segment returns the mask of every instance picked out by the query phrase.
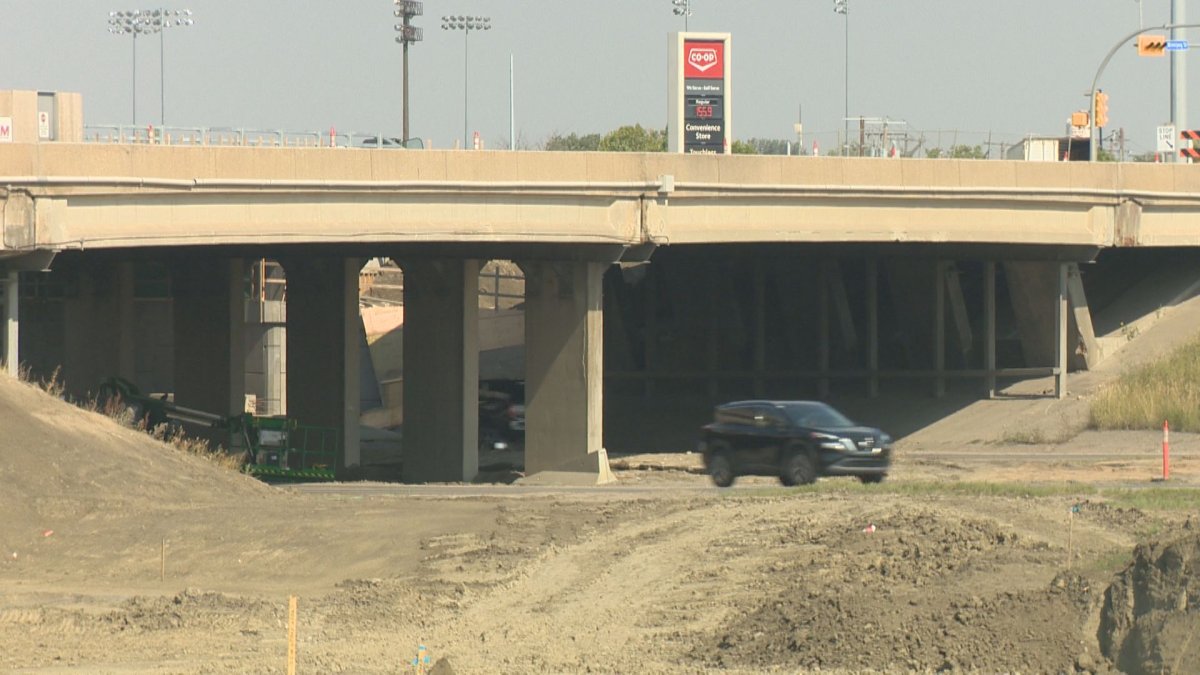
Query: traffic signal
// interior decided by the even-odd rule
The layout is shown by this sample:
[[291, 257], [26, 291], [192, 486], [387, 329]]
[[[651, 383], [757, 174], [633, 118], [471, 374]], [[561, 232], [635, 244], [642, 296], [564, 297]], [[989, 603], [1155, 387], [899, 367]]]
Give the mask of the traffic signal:
[[1095, 98], [1095, 108], [1093, 118], [1096, 126], [1102, 128], [1107, 126], [1108, 118], [1108, 95], [1101, 91], [1097, 91]]
[[1165, 36], [1159, 35], [1139, 35], [1137, 43], [1137, 52], [1139, 56], [1145, 56], [1160, 57], [1165, 55], [1166, 46], [1167, 40]]

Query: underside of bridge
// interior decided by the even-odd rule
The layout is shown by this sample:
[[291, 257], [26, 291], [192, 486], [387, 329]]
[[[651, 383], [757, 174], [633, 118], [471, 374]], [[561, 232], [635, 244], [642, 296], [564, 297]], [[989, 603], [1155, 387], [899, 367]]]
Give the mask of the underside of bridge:
[[[57, 257], [52, 271], [22, 276], [18, 302], [4, 303], [21, 317], [19, 326], [20, 361], [35, 378], [59, 377], [72, 395], [86, 400], [107, 377], [120, 376], [144, 391], [169, 395], [173, 404], [232, 419], [246, 411], [247, 353], [264, 347], [269, 314], [286, 328], [286, 393], [276, 393], [286, 404], [286, 415], [323, 434], [321, 443], [338, 447], [337, 476], [348, 479], [363, 476], [359, 434], [362, 325], [359, 316], [359, 272], [368, 255], [362, 251], [271, 250], [71, 252]], [[602, 277], [621, 249], [578, 247], [557, 259], [546, 249], [497, 250], [518, 260], [525, 274], [526, 471], [577, 481], [599, 482], [612, 479], [602, 443]], [[477, 336], [479, 260], [402, 247], [377, 252], [398, 261], [405, 271], [404, 398], [404, 480], [412, 482], [470, 481], [478, 474], [478, 349]], [[268, 257], [279, 262], [286, 277], [286, 307], [272, 311], [269, 300], [254, 291], [254, 262]], [[237, 447], [239, 439], [204, 429], [191, 430]]]
[[[246, 410], [247, 354], [260, 351], [286, 363], [286, 390], [268, 394], [288, 416], [330, 431], [340, 451], [337, 472], [346, 479], [364, 475], [359, 445], [361, 326], [358, 316], [360, 266], [370, 256], [396, 260], [404, 270], [404, 481], [471, 481], [478, 472], [478, 278], [481, 260], [500, 257], [518, 261], [525, 277], [526, 473], [608, 479], [606, 451], [686, 450], [713, 402], [747, 397], [875, 400], [893, 395], [928, 401], [932, 411], [948, 391], [986, 398], [1016, 378], [1053, 377], [1051, 396], [1067, 394], [1067, 370], [1084, 369], [1104, 358], [1104, 339], [1119, 339], [1128, 319], [1196, 291], [1196, 254], [1185, 249], [1083, 249], [1031, 247], [696, 245], [657, 248], [649, 262], [623, 262], [607, 247], [557, 258], [552, 250], [490, 250], [468, 258], [463, 251], [410, 247], [383, 250], [302, 248], [71, 252], [59, 254], [48, 272], [5, 272], [5, 343], [36, 378], [58, 373], [74, 396], [88, 396], [104, 378], [119, 374], [148, 392], [171, 392], [179, 405], [233, 417]], [[272, 308], [283, 298], [252, 290], [257, 259], [276, 259], [286, 275], [286, 309]], [[286, 343], [270, 348], [273, 327], [286, 326]], [[1128, 298], [1135, 288], [1143, 289], [1141, 307]]]

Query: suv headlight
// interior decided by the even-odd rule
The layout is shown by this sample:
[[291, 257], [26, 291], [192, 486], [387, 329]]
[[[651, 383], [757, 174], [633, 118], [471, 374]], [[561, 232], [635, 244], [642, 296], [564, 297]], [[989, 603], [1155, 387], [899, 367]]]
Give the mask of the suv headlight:
[[845, 445], [848, 441], [852, 447], [853, 443], [845, 439], [842, 439], [837, 436], [820, 432], [810, 432], [810, 437], [819, 444], [820, 448], [829, 450], [844, 451], [848, 448]]

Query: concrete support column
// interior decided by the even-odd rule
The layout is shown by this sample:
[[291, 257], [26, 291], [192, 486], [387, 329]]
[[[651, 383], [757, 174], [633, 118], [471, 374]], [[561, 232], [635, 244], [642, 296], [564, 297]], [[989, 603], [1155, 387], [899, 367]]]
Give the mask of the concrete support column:
[[19, 272], [12, 271], [7, 273], [3, 279], [4, 319], [4, 351], [3, 355], [6, 372], [14, 377], [19, 375], [19, 342], [18, 337], [19, 319]]
[[175, 402], [179, 405], [223, 416], [239, 414], [244, 410], [243, 260], [209, 257], [194, 257], [181, 260], [176, 265], [173, 279], [174, 303], [173, 317], [175, 350], [174, 370]]
[[831, 351], [830, 320], [830, 275], [826, 265], [822, 264], [818, 271], [819, 324], [818, 363], [818, 397], [824, 399], [828, 398], [830, 391], [830, 384], [829, 375]]
[[341, 452], [335, 470], [338, 480], [357, 478], [361, 470], [359, 378], [359, 350], [358, 273], [363, 263], [362, 259], [334, 257], [305, 257], [281, 260], [286, 272], [288, 300], [286, 321], [287, 389], [288, 418], [302, 425], [331, 428]]
[[63, 275], [72, 275], [75, 292], [61, 300], [63, 316], [62, 333], [63, 353], [58, 356], [57, 365], [61, 365], [60, 375], [69, 392], [79, 397], [95, 391], [102, 380], [116, 374], [142, 387], [144, 383], [138, 382], [135, 361], [137, 345], [137, 322], [134, 313], [133, 266], [131, 262], [118, 260], [98, 254], [94, 259], [79, 261], [77, 266], [62, 270]]
[[[655, 389], [654, 372], [659, 368], [657, 347], [659, 337], [658, 333], [657, 314], [658, 294], [660, 285], [658, 269], [651, 269], [643, 283], [644, 301], [643, 305], [644, 313], [644, 337], [643, 348], [645, 377], [643, 381], [643, 392], [646, 397], [653, 396]], [[526, 318], [527, 354], [528, 352], [528, 312]]]
[[1089, 370], [1099, 363], [1103, 356], [1099, 343], [1096, 339], [1088, 302], [1077, 262], [1067, 264], [1068, 284], [1067, 292], [1070, 311], [1068, 318], [1068, 326], [1074, 325], [1075, 329], [1069, 336], [1077, 336], [1078, 340], [1074, 353], [1068, 353], [1068, 358], [1074, 361], [1073, 366], [1079, 370]]
[[118, 375], [130, 381], [137, 382], [136, 356], [137, 352], [137, 323], [134, 304], [135, 286], [134, 262], [126, 260], [117, 263], [116, 286], [116, 295], [118, 331], [117, 341], [118, 361]]
[[1020, 262], [1011, 261], [1003, 263], [1027, 366], [1033, 367], [1051, 365], [1056, 369], [1055, 386], [1057, 395], [1065, 396], [1067, 372], [1070, 366], [1069, 356], [1075, 351], [1068, 349], [1068, 344], [1078, 344], [1079, 326], [1072, 326], [1072, 314], [1069, 310], [1069, 263], [1042, 261]]
[[766, 314], [765, 271], [762, 261], [755, 261], [753, 273], [753, 300], [754, 304], [753, 313], [754, 323], [753, 366], [754, 372], [753, 385], [755, 396], [760, 398], [765, 395], [765, 385], [764, 376], [766, 369]]
[[996, 262], [987, 260], [984, 264], [984, 337], [985, 341], [984, 366], [986, 373], [985, 379], [988, 398], [994, 398], [996, 389]]
[[867, 355], [869, 376], [868, 387], [868, 397], [877, 398], [879, 394], [879, 333], [878, 310], [878, 261], [873, 258], [868, 258], [866, 268], [866, 291], [867, 313], [868, 347]]
[[527, 262], [522, 264], [526, 277], [526, 431], [525, 464], [527, 474], [547, 473], [547, 480], [578, 482], [610, 482], [612, 478], [602, 440], [602, 275], [607, 263], [579, 261], [575, 262]]
[[1068, 352], [1068, 263], [1058, 263], [1058, 289], [1055, 310], [1055, 334], [1056, 354], [1055, 365], [1056, 369], [1055, 386], [1056, 397], [1061, 399], [1066, 397], [1067, 392]]
[[934, 337], [934, 369], [935, 373], [934, 390], [934, 396], [940, 398], [944, 396], [946, 387], [945, 376], [945, 354], [946, 338], [945, 334], [946, 286], [944, 281], [948, 264], [940, 260], [937, 264], [937, 271], [935, 279], [935, 302], [933, 331]]
[[404, 457], [403, 477], [406, 482], [471, 481], [478, 474], [478, 301], [479, 261], [451, 259], [401, 261], [404, 274], [403, 409]]
[[717, 276], [718, 270], [715, 264], [707, 263], [704, 285], [704, 292], [707, 302], [706, 320], [707, 324], [706, 337], [706, 352], [707, 390], [711, 400], [716, 400], [719, 394], [719, 378], [715, 375], [720, 367], [720, 345], [721, 313], [717, 311], [718, 301]]

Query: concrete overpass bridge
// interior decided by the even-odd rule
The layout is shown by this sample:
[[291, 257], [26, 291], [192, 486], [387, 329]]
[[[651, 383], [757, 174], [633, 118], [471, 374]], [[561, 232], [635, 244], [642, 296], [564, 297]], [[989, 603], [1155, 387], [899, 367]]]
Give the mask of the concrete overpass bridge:
[[[69, 385], [83, 390], [113, 372], [137, 379], [145, 336], [134, 303], [154, 283], [138, 270], [157, 264], [171, 303], [171, 386], [180, 404], [224, 413], [242, 410], [246, 261], [277, 259], [287, 271], [287, 396], [289, 416], [342, 429], [344, 476], [358, 472], [358, 272], [367, 257], [392, 257], [405, 270], [405, 480], [470, 480], [478, 471], [476, 390], [478, 381], [477, 278], [482, 260], [517, 261], [526, 275], [527, 471], [605, 475], [603, 392], [658, 395], [677, 390], [733, 395], [827, 395], [832, 387], [857, 386], [874, 396], [889, 379], [929, 379], [934, 396], [956, 379], [977, 382], [982, 395], [995, 390], [997, 378], [1051, 373], [1065, 395], [1067, 371], [1101, 358], [1079, 266], [1110, 250], [1181, 250], [1200, 246], [1200, 174], [1187, 165], [584, 153], [405, 151], [332, 148], [249, 148], [61, 143], [0, 143], [0, 263], [7, 275], [7, 360], [61, 365]], [[1020, 352], [1009, 355], [996, 340], [1015, 333]], [[44, 269], [52, 272], [17, 281], [16, 271]]]

